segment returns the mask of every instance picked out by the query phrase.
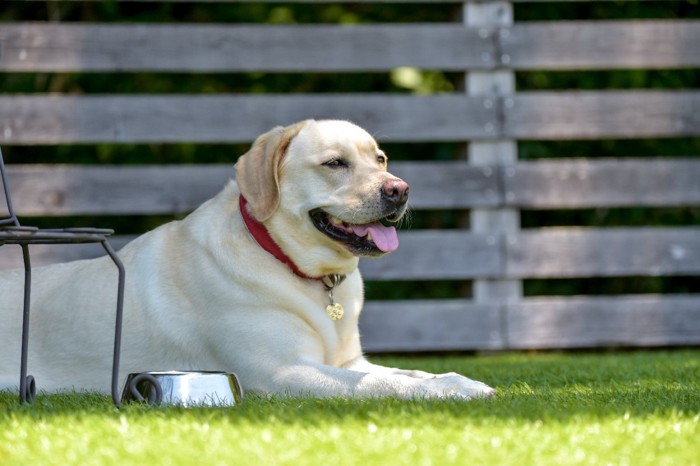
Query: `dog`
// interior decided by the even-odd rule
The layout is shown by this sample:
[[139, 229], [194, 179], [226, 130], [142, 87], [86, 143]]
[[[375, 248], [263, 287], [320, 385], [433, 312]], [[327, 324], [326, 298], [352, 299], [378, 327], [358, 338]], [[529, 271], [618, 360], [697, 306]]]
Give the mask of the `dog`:
[[[165, 224], [133, 240], [118, 253], [127, 270], [120, 373], [160, 370], [219, 370], [237, 373], [246, 392], [290, 396], [335, 397], [453, 398], [465, 400], [494, 396], [493, 388], [455, 373], [437, 374], [379, 366], [368, 361], [362, 353], [358, 323], [363, 301], [363, 285], [358, 266], [359, 257], [379, 257], [399, 247], [395, 225], [406, 213], [409, 185], [387, 171], [387, 157], [367, 131], [349, 122], [337, 120], [306, 120], [287, 127], [277, 127], [258, 137], [249, 150], [235, 163], [236, 181], [230, 181], [221, 192], [183, 219]], [[117, 272], [108, 257], [40, 267], [34, 270], [28, 368], [41, 389], [51, 391], [74, 390], [106, 391], [110, 384]], [[23, 271], [11, 270], [0, 273], [0, 383], [5, 387], [16, 387], [19, 374]]]

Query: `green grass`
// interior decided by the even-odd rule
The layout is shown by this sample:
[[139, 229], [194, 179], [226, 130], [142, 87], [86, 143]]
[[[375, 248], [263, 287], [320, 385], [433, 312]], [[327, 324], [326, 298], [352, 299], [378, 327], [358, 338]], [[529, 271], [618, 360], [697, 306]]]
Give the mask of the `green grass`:
[[457, 370], [498, 387], [498, 398], [465, 403], [446, 401], [269, 399], [249, 396], [243, 404], [231, 409], [164, 409], [133, 405], [117, 411], [107, 396], [84, 394], [39, 396], [34, 405], [19, 405], [14, 392], [0, 392], [0, 464], [100, 464], [202, 464], [385, 465], [400, 464], [577, 465], [700, 465], [700, 350], [589, 354], [507, 354], [484, 357], [461, 356], [373, 358], [382, 363], [435, 371]]

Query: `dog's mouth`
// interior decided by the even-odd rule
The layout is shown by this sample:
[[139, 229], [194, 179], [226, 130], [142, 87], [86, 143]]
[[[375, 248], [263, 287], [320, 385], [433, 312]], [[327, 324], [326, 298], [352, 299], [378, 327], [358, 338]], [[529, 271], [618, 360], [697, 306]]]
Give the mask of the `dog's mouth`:
[[314, 209], [309, 214], [313, 225], [320, 231], [330, 238], [343, 244], [356, 255], [371, 256], [376, 256], [391, 252], [397, 249], [399, 244], [397, 232], [393, 224], [400, 220], [401, 215], [397, 213], [367, 224], [351, 224], [343, 221], [329, 214], [321, 209]]

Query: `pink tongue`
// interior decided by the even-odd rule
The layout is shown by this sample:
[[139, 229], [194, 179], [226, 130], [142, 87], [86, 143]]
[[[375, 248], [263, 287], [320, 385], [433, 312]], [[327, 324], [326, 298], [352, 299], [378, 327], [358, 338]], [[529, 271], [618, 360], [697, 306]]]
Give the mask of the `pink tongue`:
[[372, 223], [374, 224], [362, 225], [352, 225], [352, 229], [355, 234], [361, 237], [365, 237], [370, 232], [373, 243], [383, 252], [391, 252], [397, 249], [399, 245], [398, 236], [395, 227], [388, 227], [378, 223]]

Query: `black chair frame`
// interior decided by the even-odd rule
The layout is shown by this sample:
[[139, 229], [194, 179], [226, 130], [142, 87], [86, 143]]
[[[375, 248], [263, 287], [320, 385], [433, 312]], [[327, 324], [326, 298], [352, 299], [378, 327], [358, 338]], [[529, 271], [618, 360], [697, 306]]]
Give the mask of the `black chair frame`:
[[0, 219], [0, 246], [7, 244], [15, 244], [21, 246], [24, 265], [24, 291], [23, 318], [21, 342], [20, 384], [19, 389], [20, 402], [32, 403], [36, 395], [36, 382], [33, 376], [28, 375], [28, 359], [31, 292], [31, 283], [32, 279], [29, 246], [37, 244], [65, 244], [100, 243], [118, 269], [117, 298], [111, 388], [112, 399], [117, 407], [121, 406], [119, 395], [119, 370], [125, 278], [125, 269], [121, 261], [109, 243], [107, 237], [114, 233], [112, 229], [85, 228], [43, 229], [34, 227], [22, 226], [17, 218], [13, 206], [1, 149], [0, 151], [0, 176], [3, 186], [7, 209], [9, 217]]

